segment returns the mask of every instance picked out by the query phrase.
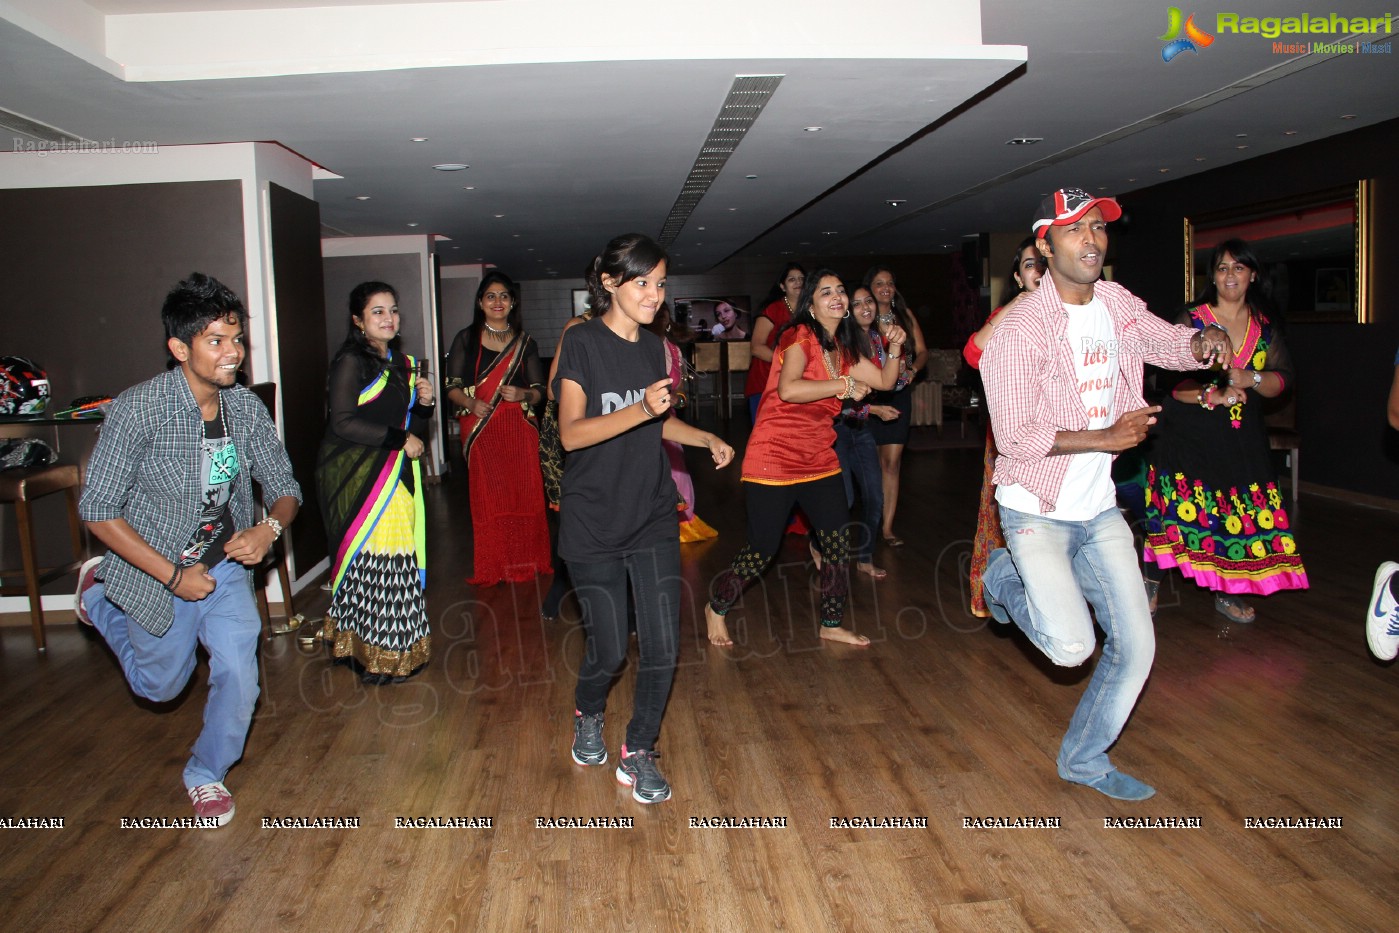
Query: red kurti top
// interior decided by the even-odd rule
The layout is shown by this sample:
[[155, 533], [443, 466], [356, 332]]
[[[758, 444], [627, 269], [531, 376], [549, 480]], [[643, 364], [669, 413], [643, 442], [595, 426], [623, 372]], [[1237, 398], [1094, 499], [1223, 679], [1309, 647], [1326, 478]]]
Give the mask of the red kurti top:
[[[751, 361], [745, 384], [745, 396], [760, 395], [765, 389], [772, 364], [755, 356]], [[766, 307], [760, 316], [770, 319], [774, 325], [766, 340], [766, 345], [770, 348], [774, 348], [777, 331], [790, 320], [790, 312], [784, 300], [779, 298]]]
[[[777, 348], [759, 408], [758, 419], [750, 435], [742, 466], [742, 480], [765, 484], [782, 485], [815, 480], [839, 473], [840, 465], [833, 448], [835, 437], [833, 421], [841, 409], [841, 401], [833, 397], [807, 403], [784, 402], [777, 393], [784, 356], [790, 347], [799, 343], [806, 358], [803, 378], [825, 381], [833, 378], [827, 370], [819, 340], [807, 326], [801, 326], [785, 332]], [[839, 375], [849, 373], [850, 362], [842, 356], [839, 362]]]

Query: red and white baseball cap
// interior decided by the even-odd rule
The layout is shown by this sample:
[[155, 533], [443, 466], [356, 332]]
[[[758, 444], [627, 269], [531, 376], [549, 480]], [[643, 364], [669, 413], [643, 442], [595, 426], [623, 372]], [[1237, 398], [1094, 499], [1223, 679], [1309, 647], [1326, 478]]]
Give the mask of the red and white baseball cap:
[[1038, 233], [1042, 227], [1053, 225], [1067, 225], [1075, 222], [1095, 206], [1100, 207], [1103, 219], [1109, 222], [1118, 220], [1122, 215], [1122, 209], [1116, 200], [1110, 197], [1093, 197], [1084, 190], [1076, 188], [1063, 188], [1055, 191], [1041, 202], [1032, 220], [1032, 232]]

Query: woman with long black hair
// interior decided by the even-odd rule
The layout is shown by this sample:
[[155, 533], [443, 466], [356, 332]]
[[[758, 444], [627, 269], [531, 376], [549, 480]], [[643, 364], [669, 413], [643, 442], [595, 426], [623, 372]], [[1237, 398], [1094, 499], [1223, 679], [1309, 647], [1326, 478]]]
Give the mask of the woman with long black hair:
[[834, 420], [846, 400], [861, 401], [873, 388], [890, 389], [897, 383], [906, 333], [895, 324], [887, 332], [889, 347], [882, 367], [873, 361], [867, 334], [851, 315], [844, 286], [836, 272], [821, 270], [806, 279], [791, 322], [779, 333], [772, 367], [745, 454], [742, 471], [748, 515], [748, 543], [713, 583], [706, 613], [709, 642], [719, 647], [733, 644], [724, 618], [747, 584], [759, 577], [778, 551], [789, 513], [799, 504], [812, 525], [815, 548], [820, 557], [821, 607], [821, 638], [862, 646], [870, 640], [842, 627], [848, 591], [847, 564], [849, 548], [848, 507], [835, 442]]

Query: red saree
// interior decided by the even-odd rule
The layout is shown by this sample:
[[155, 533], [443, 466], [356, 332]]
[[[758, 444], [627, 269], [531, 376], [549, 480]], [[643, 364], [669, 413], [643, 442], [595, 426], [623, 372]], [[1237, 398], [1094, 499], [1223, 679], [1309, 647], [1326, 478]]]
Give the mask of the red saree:
[[539, 464], [539, 433], [532, 419], [527, 416], [528, 404], [501, 401], [501, 390], [512, 381], [523, 363], [529, 338], [521, 334], [481, 373], [479, 345], [474, 397], [488, 399], [494, 408], [484, 420], [468, 414], [459, 415], [464, 457], [467, 463], [474, 544], [474, 572], [467, 582], [485, 587], [505, 581], [528, 581], [540, 573], [551, 573], [549, 532], [546, 521], [542, 475]]

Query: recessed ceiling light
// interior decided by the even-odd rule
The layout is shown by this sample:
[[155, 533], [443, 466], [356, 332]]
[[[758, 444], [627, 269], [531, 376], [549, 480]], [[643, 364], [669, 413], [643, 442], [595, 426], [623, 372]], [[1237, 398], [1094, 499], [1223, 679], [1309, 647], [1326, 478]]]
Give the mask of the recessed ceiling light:
[[[513, 235], [512, 233], [512, 238], [519, 238], [521, 234], [515, 233]], [[499, 216], [504, 216], [502, 215], [501, 215]]]
[[727, 209], [730, 212], [734, 212], [738, 209], [736, 208], [731, 207]]
[[885, 202], [888, 206], [897, 208], [906, 202], [906, 199], [899, 199], [886, 199]]
[[1197, 162], [1201, 162], [1206, 161], [1206, 157], [1202, 156], [1198, 156], [1193, 159]]
[[830, 230], [826, 231], [822, 231], [823, 235], [830, 236], [837, 235], [838, 231]]
[[1238, 133], [1237, 135], [1236, 133], [1236, 138], [1247, 138], [1248, 134], [1246, 133]]
[[755, 174], [750, 174], [746, 176], [746, 180], [755, 180], [759, 177]]
[[463, 186], [463, 190], [466, 190], [470, 191], [475, 190], [475, 186]]
[[410, 222], [406, 225], [409, 227], [416, 227], [420, 225], [418, 222]]
[[496, 219], [500, 219], [505, 217], [506, 215], [502, 213], [498, 213], [493, 215]]
[[1288, 130], [1283, 132], [1283, 135], [1289, 136], [1297, 135], [1298, 131], [1294, 130]]
[[1037, 143], [1043, 141], [1043, 138], [1037, 137], [1018, 137], [1007, 140], [1006, 145], [1013, 145], [1017, 146], [1026, 145], [1032, 145]]
[[1136, 181], [1137, 179], [1133, 177], [1134, 178], [1129, 178], [1128, 177], [1127, 182], [1131, 183]]
[[371, 199], [371, 196], [366, 196], [363, 195], [359, 196], [353, 196], [351, 199], [359, 201], [366, 201]]
[[440, 163], [432, 166], [433, 169], [446, 172], [461, 171], [469, 168], [469, 165], [462, 163]]
[[808, 126], [803, 128], [803, 132], [813, 133], [822, 131], [823, 127], [819, 126]]
[[1347, 120], [1355, 119], [1357, 115], [1355, 114], [1344, 114], [1340, 116], [1340, 119]]
[[1157, 170], [1161, 173], [1167, 173], [1171, 170], [1168, 168], [1161, 168]]
[[413, 137], [409, 140], [418, 143], [429, 141], [427, 137]]
[[1236, 149], [1241, 150], [1245, 150], [1249, 148], [1247, 144], [1242, 144], [1237, 146], [1236, 145]]

